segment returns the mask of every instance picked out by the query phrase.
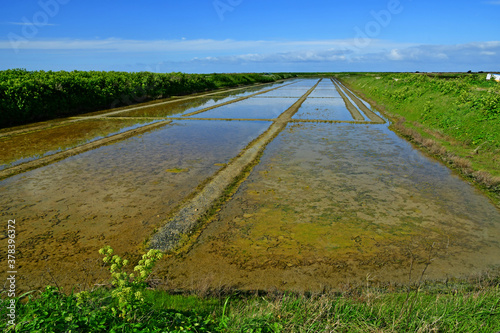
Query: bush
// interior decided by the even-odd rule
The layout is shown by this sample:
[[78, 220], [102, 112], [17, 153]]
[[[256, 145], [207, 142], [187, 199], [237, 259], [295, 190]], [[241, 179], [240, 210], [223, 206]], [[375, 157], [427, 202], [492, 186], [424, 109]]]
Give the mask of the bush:
[[281, 74], [266, 75], [260, 74], [208, 74], [161, 73], [139, 72], [135, 73], [119, 72], [77, 71], [68, 72], [64, 71], [55, 72], [49, 71], [28, 71], [24, 69], [0, 70], [0, 128], [84, 113], [138, 103], [160, 98], [165, 98], [176, 95], [182, 95], [220, 88], [246, 84], [272, 82], [291, 75]]

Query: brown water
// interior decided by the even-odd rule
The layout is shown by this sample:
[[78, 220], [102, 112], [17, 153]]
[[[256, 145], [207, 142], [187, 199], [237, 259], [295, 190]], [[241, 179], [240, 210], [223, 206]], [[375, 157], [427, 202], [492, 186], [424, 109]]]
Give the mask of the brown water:
[[[0, 199], [2, 220], [16, 219], [16, 242], [19, 279], [17, 287], [23, 290], [44, 286], [52, 274], [59, 284], [68, 286], [91, 278], [84, 271], [89, 265], [88, 260], [98, 258], [98, 249], [109, 244], [121, 253], [135, 258], [143, 242], [173, 208], [193, 192], [196, 187], [217, 171], [270, 125], [266, 122], [228, 122], [190, 121], [174, 123], [138, 136], [66, 159], [60, 162], [0, 181]], [[0, 241], [1, 246], [7, 248], [7, 232], [5, 228]], [[0, 259], [4, 262], [7, 254], [2, 250]], [[92, 265], [92, 272], [102, 272]]]
[[309, 97], [302, 105], [300, 109], [293, 117], [293, 119], [302, 120], [306, 119], [309, 120], [329, 120], [352, 121], [354, 120], [351, 114], [346, 107], [343, 100], [340, 98], [313, 98]]
[[[419, 274], [428, 258], [433, 259], [425, 278], [442, 278], [473, 274], [498, 267], [500, 254], [500, 212], [483, 196], [442, 165], [422, 155], [388, 129], [387, 125], [302, 123], [291, 123], [267, 147], [260, 161], [248, 178], [208, 225], [190, 251], [162, 261], [159, 274], [174, 288], [200, 288], [228, 286], [246, 289], [316, 290], [356, 281], [407, 282], [412, 260], [413, 277]], [[296, 80], [266, 96], [262, 95], [197, 114], [193, 118], [249, 119], [244, 121], [202, 120], [186, 118], [136, 136], [0, 181], [0, 214], [3, 220], [16, 219], [16, 241], [19, 291], [55, 284], [67, 287], [94, 283], [110, 276], [99, 264], [98, 249], [109, 244], [120, 254], [133, 260], [138, 258], [144, 243], [155, 229], [163, 225], [178, 206], [270, 126], [271, 121], [254, 121], [250, 119], [275, 119], [319, 80]], [[156, 105], [146, 105], [115, 114], [119, 119], [88, 119], [74, 123], [52, 122], [56, 127], [0, 138], [1, 168], [69, 148], [149, 123], [148, 117], [179, 116], [275, 86], [267, 86]], [[352, 119], [331, 81], [323, 79], [292, 119], [346, 121]], [[7, 232], [5, 228], [0, 235], [0, 247], [7, 248]], [[0, 251], [2, 263], [6, 258], [6, 251]]]
[[222, 97], [224, 96], [217, 97], [213, 97], [199, 98], [175, 101], [171, 103], [128, 111], [115, 114], [112, 116], [119, 117], [159, 117], [180, 116], [188, 112], [193, 112], [235, 99], [234, 97]]
[[130, 130], [152, 123], [152, 121], [131, 119], [119, 120], [112, 120], [92, 119], [66, 123], [46, 129], [23, 133], [10, 136], [0, 137], [0, 170], [32, 160], [43, 156], [47, 156], [62, 151], [90, 142]]
[[408, 282], [412, 259], [414, 280], [422, 272], [425, 260], [432, 259], [425, 278], [436, 279], [474, 274], [499, 266], [500, 250], [500, 213], [487, 199], [440, 164], [425, 157], [382, 125], [316, 124], [293, 124], [269, 145], [261, 161], [235, 195], [222, 209], [215, 221], [207, 228], [191, 251], [180, 259], [173, 258], [165, 264], [162, 271], [173, 286], [186, 289], [221, 285], [247, 289], [320, 290], [352, 282]]
[[232, 91], [218, 93], [207, 96], [202, 96], [194, 98], [175, 100], [169, 103], [142, 107], [128, 111], [115, 114], [112, 116], [119, 117], [158, 117], [181, 116], [187, 113], [195, 112], [203, 109], [234, 100], [238, 98], [248, 96], [264, 90], [271, 89], [279, 84], [267, 84], [262, 86], [245, 88]]

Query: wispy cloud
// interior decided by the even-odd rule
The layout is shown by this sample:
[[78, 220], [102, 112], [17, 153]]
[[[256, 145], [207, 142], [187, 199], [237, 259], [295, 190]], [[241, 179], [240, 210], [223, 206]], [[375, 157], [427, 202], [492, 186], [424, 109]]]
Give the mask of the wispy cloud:
[[415, 47], [411, 47], [403, 49], [394, 49], [389, 52], [385, 57], [390, 60], [401, 61], [441, 61], [445, 60], [452, 61], [458, 61], [467, 62], [484, 60], [485, 57], [495, 57], [497, 54], [500, 55], [500, 41], [493, 41], [489, 42], [474, 42], [465, 44], [447, 45], [420, 45]]
[[[32, 22], [3, 22], [2, 25], [8, 25], [25, 26], [32, 26], [36, 25]], [[36, 26], [57, 26], [56, 24], [44, 23], [37, 23]]]
[[[67, 59], [80, 58], [106, 57], [110, 59], [120, 59], [120, 64], [125, 65], [136, 59], [149, 63], [148, 67], [163, 66], [170, 70], [207, 71], [241, 70], [244, 68], [250, 71], [261, 69], [268, 72], [274, 69], [293, 70], [303, 69], [310, 70], [334, 69], [341, 70], [409, 70], [414, 67], [420, 70], [458, 70], [464, 67], [497, 67], [500, 54], [500, 41], [491, 41], [449, 45], [423, 45], [408, 43], [401, 43], [377, 39], [370, 40], [369, 47], [357, 48], [355, 39], [305, 40], [225, 40], [203, 39], [149, 40], [97, 39], [92, 40], [62, 39], [43, 40], [38, 39], [19, 43], [17, 47], [28, 55], [35, 51], [38, 56], [54, 57], [65, 55], [64, 60], [71, 66]], [[12, 47], [9, 40], [0, 40], [0, 52], [7, 52]], [[131, 68], [145, 67], [136, 63]]]
[[417, 63], [450, 61], [457, 62], [464, 62], [481, 61], [486, 59], [495, 60], [497, 55], [500, 55], [500, 41], [493, 41], [491, 42], [476, 42], [464, 44], [448, 45], [422, 45], [407, 47], [395, 48], [374, 52], [361, 52], [355, 48], [344, 48], [321, 50], [297, 51], [258, 54], [252, 53], [228, 56], [196, 58], [192, 61], [213, 63], [217, 62], [232, 63], [266, 62], [268, 63], [291, 62], [367, 62], [419, 62]]
[[496, 5], [500, 5], [500, 1], [483, 1], [484, 4]]
[[222, 62], [233, 63], [248, 62], [246, 63], [255, 62], [265, 63], [284, 62], [292, 63], [295, 62], [318, 62], [341, 61], [345, 61], [349, 55], [353, 53], [353, 51], [348, 49], [330, 49], [326, 50], [295, 51], [275, 53], [260, 54], [254, 53], [230, 56], [198, 58], [194, 58], [193, 61], [202, 62]]
[[[85, 40], [72, 39], [30, 40], [19, 44], [18, 48], [28, 50], [101, 50], [121, 52], [182, 52], [205, 51], [213, 52], [226, 51], [239, 52], [248, 50], [254, 53], [271, 52], [277, 52], [285, 50], [285, 52], [296, 51], [318, 50], [341, 49], [354, 49], [356, 40], [350, 39], [315, 40], [303, 41], [290, 41], [256, 40], [242, 41], [227, 39], [223, 40], [203, 39], [190, 40], [186, 39], [170, 40], [129, 40], [111, 38], [107, 39]], [[399, 47], [410, 46], [415, 44], [392, 43], [388, 41], [373, 39], [370, 42], [370, 47], [364, 50], [370, 50]], [[12, 47], [9, 41], [5, 40], [0, 40], [0, 49], [8, 49]]]

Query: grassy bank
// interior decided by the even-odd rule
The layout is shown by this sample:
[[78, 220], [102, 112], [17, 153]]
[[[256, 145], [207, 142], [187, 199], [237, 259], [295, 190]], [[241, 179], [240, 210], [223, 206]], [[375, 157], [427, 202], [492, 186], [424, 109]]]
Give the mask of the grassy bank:
[[[484, 279], [473, 281], [422, 285], [418, 289], [415, 285], [407, 290], [400, 288], [347, 287], [341, 292], [313, 295], [281, 294], [250, 295], [228, 294], [221, 296], [174, 295], [165, 292], [150, 290], [144, 293], [144, 302], [136, 308], [131, 319], [122, 318], [109, 310], [112, 300], [110, 290], [103, 288], [97, 289], [82, 301], [75, 295], [65, 295], [50, 287], [42, 292], [29, 294], [29, 300], [17, 303], [17, 325], [6, 332], [189, 332], [455, 332], [500, 332], [500, 292], [498, 279]], [[0, 313], [3, 322], [7, 316], [6, 305], [2, 303]]]
[[342, 82], [369, 101], [393, 120], [393, 128], [402, 135], [424, 148], [431, 154], [439, 158], [485, 189], [498, 204], [500, 197], [500, 84], [494, 81], [486, 81], [486, 74], [428, 74], [406, 73], [348, 73], [336, 75]]
[[443, 282], [423, 282], [424, 270], [418, 282], [410, 278], [408, 285], [370, 285], [369, 279], [364, 286], [344, 285], [336, 291], [326, 291], [316, 294], [306, 294], [267, 292], [239, 292], [228, 290], [201, 290], [177, 295], [169, 293], [168, 289], [160, 290], [165, 281], [151, 278], [155, 263], [163, 257], [159, 251], [149, 250], [133, 269], [125, 269], [129, 262], [114, 254], [109, 246], [98, 251], [104, 256], [103, 262], [110, 267], [111, 279], [108, 284], [101, 284], [93, 289], [67, 295], [55, 287], [46, 287], [44, 291], [29, 292], [16, 298], [8, 298], [7, 291], [3, 291], [0, 309], [1, 326], [4, 332], [496, 332], [500, 330], [500, 277], [497, 272], [466, 280], [447, 280]]
[[0, 128], [7, 127], [45, 120], [138, 103], [172, 96], [189, 94], [222, 88], [259, 83], [271, 82], [293, 76], [289, 74], [258, 74], [254, 73], [232, 74], [205, 74], [161, 73], [139, 72], [135, 73], [119, 72], [75, 71], [70, 72], [62, 71], [57, 72], [47, 71], [28, 71], [21, 69], [0, 71]]

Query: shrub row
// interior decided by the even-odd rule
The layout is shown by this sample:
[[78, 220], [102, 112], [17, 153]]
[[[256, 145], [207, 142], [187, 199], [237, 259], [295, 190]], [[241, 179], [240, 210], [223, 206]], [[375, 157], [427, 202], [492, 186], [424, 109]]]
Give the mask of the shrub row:
[[63, 71], [29, 71], [22, 69], [0, 71], [0, 128], [44, 120], [73, 115], [142, 102], [177, 95], [182, 95], [220, 88], [259, 83], [271, 82], [292, 76], [289, 74], [198, 74], [137, 72], [133, 73], [123, 72], [76, 71], [69, 72]]

